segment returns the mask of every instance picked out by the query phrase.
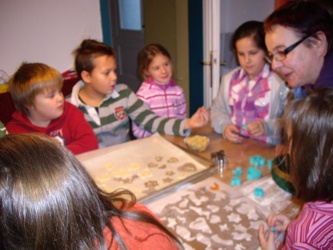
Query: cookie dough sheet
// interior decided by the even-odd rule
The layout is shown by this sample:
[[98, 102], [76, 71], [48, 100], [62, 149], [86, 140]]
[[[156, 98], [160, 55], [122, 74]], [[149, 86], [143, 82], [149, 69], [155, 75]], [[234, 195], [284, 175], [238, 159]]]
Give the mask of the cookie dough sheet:
[[182, 242], [186, 250], [207, 249], [221, 249], [232, 250], [237, 249], [241, 250], [246, 249], [253, 250], [258, 249], [259, 244], [258, 239], [258, 229], [260, 224], [264, 223], [266, 218], [261, 214], [257, 207], [252, 204], [237, 190], [214, 177], [210, 177], [187, 188], [161, 199], [147, 205], [161, 220], [164, 225], [170, 229]]
[[153, 135], [153, 136], [138, 140], [132, 141], [106, 149], [99, 150], [104, 154], [99, 154], [98, 152], [88, 153], [84, 156], [79, 156], [78, 158], [93, 177], [99, 187], [109, 192], [119, 188], [125, 188], [131, 190], [136, 196], [139, 199], [168, 186], [206, 169], [208, 167], [198, 162], [185, 152], [166, 140], [158, 134]]

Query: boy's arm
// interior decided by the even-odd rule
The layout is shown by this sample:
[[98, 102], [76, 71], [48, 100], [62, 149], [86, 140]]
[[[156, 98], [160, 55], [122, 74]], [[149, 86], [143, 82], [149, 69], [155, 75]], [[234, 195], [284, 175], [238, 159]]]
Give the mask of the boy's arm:
[[2, 122], [0, 120], [0, 138], [5, 135], [7, 134], [7, 132], [6, 128]]
[[91, 127], [85, 119], [83, 114], [80, 110], [75, 107], [72, 107], [76, 109], [72, 112], [70, 117], [66, 117], [70, 120], [68, 127], [69, 126], [71, 138], [71, 142], [65, 146], [75, 154], [78, 154], [86, 152], [93, 150], [98, 149], [98, 140]]
[[121, 91], [127, 91], [127, 113], [130, 117], [133, 122], [140, 128], [148, 131], [152, 133], [158, 132], [161, 133], [173, 135], [178, 135], [183, 136], [189, 132], [185, 130], [185, 124], [188, 119], [178, 119], [168, 118], [162, 117], [157, 115], [149, 109], [149, 107], [128, 88]]

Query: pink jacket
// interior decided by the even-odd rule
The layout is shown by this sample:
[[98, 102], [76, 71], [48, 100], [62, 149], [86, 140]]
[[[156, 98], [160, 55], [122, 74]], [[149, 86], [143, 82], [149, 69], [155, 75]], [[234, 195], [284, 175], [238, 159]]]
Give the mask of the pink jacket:
[[[157, 83], [151, 78], [146, 80], [148, 81], [144, 81], [139, 89], [136, 94], [137, 96], [145, 102], [154, 113], [160, 116], [171, 118], [178, 118], [182, 119], [187, 117], [186, 110], [186, 104], [185, 100], [184, 93], [181, 87], [177, 86], [172, 79], [167, 85], [162, 85]], [[133, 122], [132, 128], [134, 136], [137, 138], [141, 138], [146, 137], [151, 135], [151, 133], [147, 131], [139, 129]]]

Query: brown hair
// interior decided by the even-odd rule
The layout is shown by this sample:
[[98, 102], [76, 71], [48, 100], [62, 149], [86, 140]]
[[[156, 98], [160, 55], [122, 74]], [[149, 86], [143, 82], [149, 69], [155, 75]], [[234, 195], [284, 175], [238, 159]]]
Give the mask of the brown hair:
[[161, 54], [165, 56], [171, 60], [171, 57], [169, 53], [166, 48], [159, 44], [150, 44], [146, 46], [140, 51], [138, 58], [138, 72], [139, 76], [143, 82], [147, 77], [146, 72], [148, 69], [150, 64], [156, 55]]
[[61, 89], [63, 84], [63, 79], [60, 73], [55, 69], [45, 64], [41, 63], [28, 63], [24, 62], [12, 76], [9, 82], [10, 91], [15, 105], [18, 110], [25, 114], [28, 114], [27, 106], [32, 106], [36, 95], [48, 90], [49, 89]]
[[262, 50], [266, 53], [266, 48], [263, 29], [263, 22], [255, 21], [248, 21], [239, 26], [235, 31], [232, 36], [230, 43], [230, 47], [233, 52], [237, 58], [237, 52], [236, 45], [237, 41], [243, 38], [250, 37], [252, 37], [257, 47]]
[[[110, 219], [114, 217], [125, 218], [148, 223], [147, 227], [154, 226], [162, 230], [181, 247], [180, 242], [159, 222], [150, 215], [142, 212], [129, 212], [124, 209], [130, 207], [136, 202], [135, 197], [130, 191], [120, 190], [110, 193], [106, 193], [98, 188], [93, 180], [80, 163], [69, 151], [53, 139], [44, 135], [30, 134], [12, 134], [4, 136], [0, 140], [0, 249], [106, 249], [117, 243], [121, 249], [126, 249], [126, 245], [115, 229]], [[106, 226], [112, 234], [111, 246], [106, 246], [103, 230]], [[128, 228], [128, 237], [135, 237], [130, 232]], [[124, 199], [125, 194], [130, 199]]]
[[288, 103], [284, 115], [284, 127], [289, 132], [287, 140], [289, 145], [290, 161], [290, 174], [294, 186], [296, 190], [296, 196], [306, 202], [315, 201], [325, 201], [329, 202], [333, 201], [333, 116], [333, 89], [322, 89], [315, 92], [311, 93], [306, 97], [302, 99], [295, 99]]
[[276, 10], [265, 19], [264, 24], [264, 28], [265, 32], [271, 31], [277, 25], [290, 28], [296, 32], [302, 37], [311, 36], [316, 38], [318, 31], [322, 31], [326, 36], [327, 41], [328, 45], [328, 51], [330, 51], [332, 47], [333, 39], [333, 22], [332, 18], [328, 12], [317, 4], [313, 2], [307, 1], [289, 1]]
[[75, 55], [75, 59], [74, 64], [76, 72], [79, 78], [82, 80], [81, 75], [82, 71], [86, 71], [90, 74], [93, 70], [95, 68], [94, 61], [95, 58], [106, 55], [115, 58], [115, 53], [113, 49], [108, 45], [104, 43], [91, 39], [86, 39], [81, 42], [81, 43], [78, 48], [76, 48], [73, 52], [74, 57]]

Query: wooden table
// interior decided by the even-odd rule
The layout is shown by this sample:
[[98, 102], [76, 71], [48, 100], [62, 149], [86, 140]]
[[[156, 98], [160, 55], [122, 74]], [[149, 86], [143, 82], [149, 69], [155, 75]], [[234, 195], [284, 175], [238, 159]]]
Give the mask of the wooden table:
[[[270, 146], [263, 142], [251, 139], [244, 139], [242, 143], [238, 144], [232, 143], [224, 139], [222, 135], [215, 133], [213, 129], [208, 125], [202, 128], [193, 130], [191, 135], [203, 135], [208, 137], [210, 141], [208, 146], [206, 150], [202, 152], [196, 152], [188, 148], [184, 141], [183, 137], [167, 135], [161, 135], [166, 139], [172, 143], [189, 152], [196, 155], [201, 157], [207, 160], [211, 160], [211, 153], [219, 151], [224, 150], [226, 157], [227, 162], [225, 170], [221, 178], [225, 183], [230, 183], [231, 179], [233, 175], [232, 171], [238, 167], [242, 167], [246, 171], [249, 166], [250, 166], [249, 161], [250, 156], [259, 155], [267, 159], [273, 159], [275, 156], [275, 147]], [[267, 176], [271, 172], [267, 169], [263, 169], [263, 174]], [[245, 181], [244, 176], [240, 176], [241, 180]]]

